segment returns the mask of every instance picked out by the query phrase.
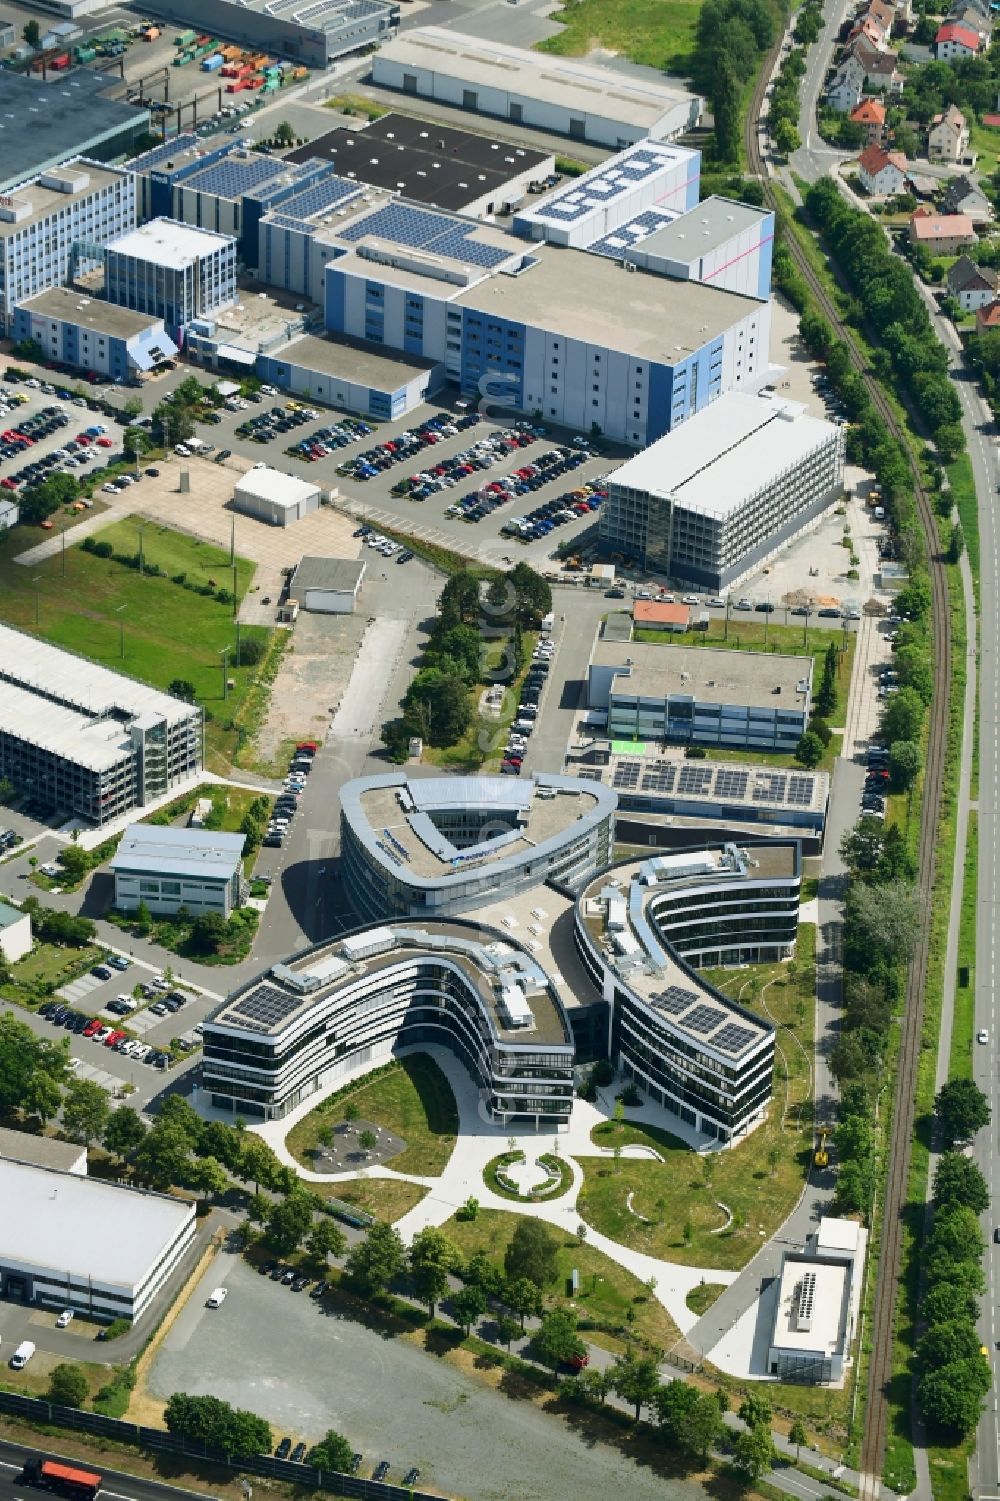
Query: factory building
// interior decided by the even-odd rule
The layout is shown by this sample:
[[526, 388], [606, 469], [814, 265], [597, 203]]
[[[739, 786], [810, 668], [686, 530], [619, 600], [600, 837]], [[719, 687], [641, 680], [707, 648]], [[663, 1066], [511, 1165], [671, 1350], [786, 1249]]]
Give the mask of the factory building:
[[[33, 180], [22, 184], [0, 198], [0, 333], [11, 336], [16, 305], [41, 291], [61, 286], [70, 279], [72, 271], [84, 272], [99, 266], [98, 256], [80, 247], [99, 247], [135, 226], [135, 200], [132, 180], [127, 173], [82, 159], [77, 159], [49, 169]], [[0, 101], [6, 81], [13, 75], [0, 72]]]
[[108, 301], [162, 319], [171, 337], [182, 344], [187, 325], [236, 300], [236, 244], [233, 238], [168, 220], [156, 219], [109, 242], [105, 254], [105, 290]]
[[372, 60], [373, 83], [419, 98], [426, 98], [524, 126], [618, 150], [643, 138], [672, 139], [698, 124], [702, 100], [654, 80], [649, 81], [572, 58], [551, 56], [431, 25], [406, 30], [380, 49]]
[[0, 774], [37, 805], [102, 826], [134, 808], [145, 807], [195, 775], [203, 765], [203, 730], [201, 709], [0, 624]]
[[367, 566], [365, 560], [312, 556], [304, 556], [296, 568], [289, 587], [290, 596], [299, 602], [304, 610], [315, 613], [346, 614], [354, 612]]
[[120, 307], [65, 287], [47, 289], [17, 306], [14, 313], [12, 336], [15, 340], [35, 339], [45, 351], [48, 360], [100, 374], [118, 382], [156, 369], [179, 352], [167, 334], [162, 319]]
[[810, 415], [802, 405], [768, 395], [731, 390], [611, 474], [608, 498], [600, 512], [599, 532], [602, 549], [638, 558], [643, 568], [715, 591], [726, 587], [794, 536], [843, 493], [844, 428]]
[[160, 0], [157, 15], [252, 49], [273, 53], [316, 69], [324, 69], [335, 59], [378, 45], [391, 36], [399, 23], [399, 5], [378, 0]]
[[[0, 118], [4, 120], [0, 164], [0, 192], [5, 193], [76, 158], [102, 162], [127, 154], [150, 127], [149, 109], [106, 97], [110, 79], [85, 68], [53, 74], [44, 83], [36, 74], [25, 74], [0, 69]], [[112, 224], [109, 233], [116, 233], [128, 225]], [[99, 216], [94, 227], [100, 232], [102, 225]], [[100, 239], [99, 233], [80, 238]]]
[[700, 175], [700, 152], [652, 140], [645, 140], [622, 151], [535, 204], [523, 207], [514, 217], [512, 231], [525, 238], [578, 249], [599, 248], [602, 254], [605, 240], [617, 237], [630, 244], [632, 236], [651, 233], [657, 226], [666, 224], [698, 203]]
[[765, 299], [770, 293], [774, 230], [774, 212], [722, 197], [710, 196], [686, 213], [622, 250], [623, 258], [642, 269], [679, 279]]
[[614, 740], [648, 741], [793, 753], [806, 727], [810, 709], [813, 658], [710, 648], [601, 640], [595, 644], [588, 673], [588, 709], [606, 714], [608, 737]]
[[851, 1360], [851, 1351], [858, 1328], [869, 1232], [856, 1221], [822, 1216], [817, 1229], [810, 1234], [803, 1249], [785, 1251], [779, 1278], [774, 1279], [768, 1295], [775, 1301], [767, 1360], [767, 1374], [783, 1381], [801, 1384], [841, 1384]]
[[262, 380], [292, 394], [306, 397], [338, 409], [383, 421], [395, 420], [430, 398], [445, 382], [444, 364], [384, 351], [353, 340], [336, 340], [305, 335], [257, 359], [257, 372]]

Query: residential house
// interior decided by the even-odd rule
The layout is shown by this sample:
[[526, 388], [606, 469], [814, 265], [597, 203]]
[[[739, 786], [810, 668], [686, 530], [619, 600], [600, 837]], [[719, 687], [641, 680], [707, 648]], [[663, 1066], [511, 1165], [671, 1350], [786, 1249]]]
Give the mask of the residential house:
[[890, 50], [875, 48], [865, 37], [858, 37], [850, 44], [849, 53], [861, 65], [864, 75], [863, 82], [866, 89], [873, 93], [894, 99], [901, 96], [903, 89], [903, 78], [896, 67], [896, 54]]
[[881, 146], [885, 129], [886, 110], [880, 101], [873, 99], [864, 99], [850, 113], [850, 120], [866, 129], [866, 145]]
[[948, 21], [939, 26], [934, 43], [937, 60], [949, 62], [977, 56], [982, 45], [982, 38], [979, 31], [959, 22]]
[[1000, 278], [992, 268], [977, 265], [968, 256], [962, 255], [948, 270], [946, 280], [949, 295], [954, 298], [965, 312], [976, 311], [987, 307], [996, 300]]
[[980, 187], [965, 174], [950, 180], [943, 195], [941, 206], [943, 211], [950, 214], [966, 214], [977, 226], [990, 223], [994, 215], [993, 206]]
[[909, 228], [909, 238], [914, 245], [925, 245], [935, 256], [956, 255], [965, 247], [978, 241], [971, 219], [964, 215], [947, 215], [915, 212], [911, 218]]
[[933, 117], [928, 134], [928, 156], [931, 161], [943, 161], [955, 163], [961, 161], [968, 149], [970, 136], [966, 116], [952, 103], [944, 113]]
[[839, 113], [846, 114], [855, 108], [861, 99], [864, 82], [864, 68], [857, 59], [849, 55], [837, 69], [827, 89], [826, 100], [829, 107]]
[[948, 21], [965, 26], [980, 34], [980, 43], [982, 49], [989, 46], [992, 24], [992, 20], [984, 16], [974, 3], [966, 3], [952, 10], [947, 19]]
[[976, 323], [977, 333], [981, 334], [991, 331], [1000, 330], [1000, 300], [992, 302], [987, 306], [978, 309], [976, 313]]
[[884, 37], [888, 39], [896, 22], [896, 9], [888, 0], [871, 0], [866, 12], [867, 17], [874, 21], [880, 28]]
[[905, 157], [900, 152], [890, 152], [879, 146], [868, 146], [859, 158], [859, 178], [866, 191], [873, 197], [888, 197], [903, 191], [907, 180], [907, 165]]
[[875, 48], [881, 48], [886, 38], [887, 33], [884, 28], [875, 21], [870, 14], [866, 13], [860, 17], [851, 28], [848, 34], [848, 40], [852, 42], [855, 38], [862, 37], [871, 43]]

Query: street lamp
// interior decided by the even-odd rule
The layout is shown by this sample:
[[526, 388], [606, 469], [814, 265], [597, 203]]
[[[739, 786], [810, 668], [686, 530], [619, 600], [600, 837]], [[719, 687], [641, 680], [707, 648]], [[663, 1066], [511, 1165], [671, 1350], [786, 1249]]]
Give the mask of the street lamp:
[[115, 608], [115, 613], [119, 614], [120, 638], [120, 658], [124, 661], [125, 655], [124, 618], [122, 613], [127, 607], [127, 603]]
[[144, 529], [147, 523], [145, 520], [138, 520], [137, 524], [139, 535], [139, 568], [140, 576], [142, 576], [144, 571]]
[[34, 623], [36, 627], [39, 625], [39, 586], [42, 576], [35, 576], [32, 580], [35, 592], [34, 597]]
[[228, 696], [228, 678], [227, 671], [230, 648], [228, 646], [222, 649], [221, 654], [223, 700], [227, 702]]

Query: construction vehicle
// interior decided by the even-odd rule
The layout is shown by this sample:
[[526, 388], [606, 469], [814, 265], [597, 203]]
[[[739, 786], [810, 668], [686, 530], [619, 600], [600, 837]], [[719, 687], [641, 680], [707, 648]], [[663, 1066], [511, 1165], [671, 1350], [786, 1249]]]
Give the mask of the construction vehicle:
[[817, 1134], [817, 1143], [814, 1155], [814, 1165], [818, 1168], [826, 1168], [829, 1164], [829, 1152], [827, 1146], [829, 1127], [820, 1127]]

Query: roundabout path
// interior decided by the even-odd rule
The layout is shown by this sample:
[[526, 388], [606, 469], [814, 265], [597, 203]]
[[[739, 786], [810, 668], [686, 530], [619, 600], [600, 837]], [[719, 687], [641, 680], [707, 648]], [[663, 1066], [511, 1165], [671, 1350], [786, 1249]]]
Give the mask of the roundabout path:
[[[481, 1207], [541, 1218], [572, 1237], [582, 1220], [576, 1204], [584, 1176], [574, 1158], [611, 1156], [609, 1149], [596, 1146], [590, 1139], [591, 1130], [609, 1117], [605, 1112], [581, 1100], [575, 1101], [569, 1129], [563, 1132], [498, 1126], [483, 1113], [475, 1085], [465, 1070], [447, 1050], [423, 1046], [415, 1050], [430, 1054], [447, 1078], [455, 1096], [459, 1114], [459, 1136], [445, 1171], [436, 1179], [401, 1173], [377, 1165], [349, 1173], [320, 1174], [300, 1166], [284, 1144], [291, 1126], [352, 1080], [350, 1075], [339, 1079], [329, 1091], [316, 1093], [282, 1120], [249, 1127], [267, 1141], [282, 1161], [295, 1169], [305, 1182], [335, 1182], [367, 1177], [397, 1178], [429, 1189], [423, 1200], [399, 1220], [396, 1226], [406, 1244], [425, 1226], [441, 1227], [473, 1195]], [[587, 1242], [645, 1283], [655, 1278], [654, 1297], [664, 1306], [683, 1335], [699, 1321], [686, 1304], [686, 1295], [704, 1281], [730, 1285], [738, 1275], [736, 1271], [676, 1264], [630, 1249], [587, 1226]], [[542, 1152], [553, 1152], [569, 1165], [573, 1183], [562, 1195], [547, 1201], [511, 1201], [490, 1190], [482, 1173], [492, 1159], [506, 1150], [509, 1139], [532, 1162]], [[649, 1157], [648, 1149], [625, 1147], [622, 1156]], [[633, 1118], [653, 1120], [656, 1112], [650, 1107], [633, 1113]], [[691, 1146], [705, 1150], [710, 1144], [706, 1138], [690, 1136]], [[670, 1129], [679, 1136], [685, 1134], [682, 1124], [671, 1119]], [[370, 1071], [370, 1064], [357, 1070], [357, 1078]]]

